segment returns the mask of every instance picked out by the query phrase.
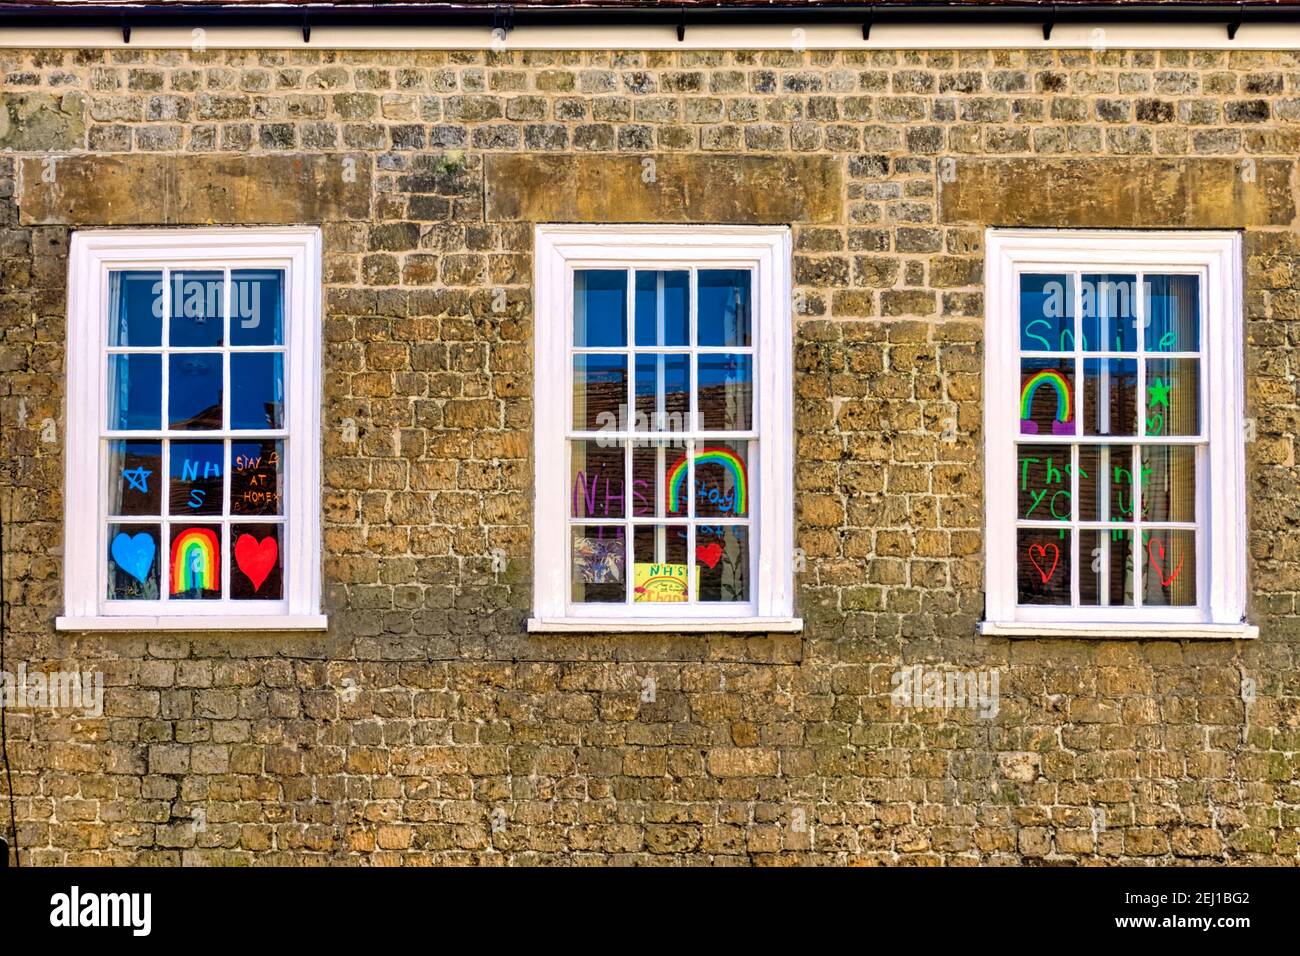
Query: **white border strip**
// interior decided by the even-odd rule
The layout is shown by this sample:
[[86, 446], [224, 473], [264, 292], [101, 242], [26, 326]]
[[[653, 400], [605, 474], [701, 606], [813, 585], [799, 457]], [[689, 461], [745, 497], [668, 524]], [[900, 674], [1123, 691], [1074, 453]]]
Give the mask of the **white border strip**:
[[125, 43], [118, 27], [6, 28], [0, 35], [0, 48], [31, 49], [105, 48], [156, 49], [481, 50], [785, 50], [824, 49], [845, 50], [1078, 49], [1300, 50], [1300, 24], [1242, 24], [1234, 40], [1228, 40], [1226, 23], [1117, 24], [1101, 22], [1056, 24], [1050, 41], [1043, 40], [1041, 26], [1035, 23], [876, 25], [865, 42], [857, 25], [688, 25], [684, 42], [677, 41], [675, 25], [558, 27], [542, 26], [517, 27], [499, 41], [488, 27], [348, 27], [313, 25], [310, 43], [304, 43], [301, 30], [292, 26], [236, 27], [132, 27], [130, 44]]

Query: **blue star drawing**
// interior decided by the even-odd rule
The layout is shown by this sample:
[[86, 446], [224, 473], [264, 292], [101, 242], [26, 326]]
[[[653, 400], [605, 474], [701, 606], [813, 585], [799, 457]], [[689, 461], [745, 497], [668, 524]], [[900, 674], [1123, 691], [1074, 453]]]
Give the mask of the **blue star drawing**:
[[128, 482], [131, 488], [143, 493], [148, 493], [147, 479], [153, 472], [142, 467], [138, 467], [131, 470], [123, 470], [122, 475]]

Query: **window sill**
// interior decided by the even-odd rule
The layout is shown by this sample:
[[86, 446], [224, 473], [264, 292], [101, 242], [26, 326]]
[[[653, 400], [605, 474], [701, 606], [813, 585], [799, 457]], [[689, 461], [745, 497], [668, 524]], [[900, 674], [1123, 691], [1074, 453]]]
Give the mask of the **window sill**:
[[324, 615], [149, 616], [143, 615], [121, 616], [96, 616], [74, 617], [61, 616], [56, 618], [55, 625], [57, 631], [84, 632], [107, 631], [257, 631], [272, 632], [295, 631], [325, 631], [329, 620]]
[[1198, 640], [1202, 639], [1233, 640], [1258, 638], [1258, 626], [1245, 623], [1233, 624], [1189, 623], [1128, 623], [1108, 622], [1071, 624], [1040, 622], [986, 622], [980, 624], [980, 635], [1013, 638], [1072, 638]]
[[803, 621], [799, 618], [675, 618], [571, 618], [529, 618], [527, 625], [528, 633], [622, 633], [626, 632], [695, 633], [800, 633], [803, 629]]

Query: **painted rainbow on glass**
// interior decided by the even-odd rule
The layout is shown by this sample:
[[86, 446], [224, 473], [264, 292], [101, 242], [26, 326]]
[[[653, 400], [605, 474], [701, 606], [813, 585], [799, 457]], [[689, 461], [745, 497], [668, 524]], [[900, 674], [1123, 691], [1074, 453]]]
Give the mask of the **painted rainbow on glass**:
[[199, 590], [220, 591], [219, 550], [219, 540], [216, 532], [207, 528], [188, 528], [175, 536], [172, 541], [170, 561], [171, 577], [171, 594], [176, 595]]
[[1021, 432], [1025, 434], [1038, 434], [1038, 424], [1031, 419], [1032, 404], [1038, 389], [1045, 384], [1054, 389], [1057, 395], [1057, 404], [1056, 417], [1052, 424], [1053, 435], [1073, 435], [1075, 429], [1071, 420], [1071, 402], [1068, 382], [1059, 371], [1052, 369], [1045, 369], [1031, 376], [1023, 385], [1020, 400]]
[[[724, 447], [705, 447], [695, 457], [696, 466], [713, 463], [720, 464], [732, 474], [735, 488], [735, 501], [734, 514], [740, 516], [748, 515], [746, 468], [743, 460], [731, 449]], [[688, 475], [687, 456], [683, 455], [668, 471], [666, 476], [668, 509], [670, 513], [680, 512], [679, 502], [682, 489]]]

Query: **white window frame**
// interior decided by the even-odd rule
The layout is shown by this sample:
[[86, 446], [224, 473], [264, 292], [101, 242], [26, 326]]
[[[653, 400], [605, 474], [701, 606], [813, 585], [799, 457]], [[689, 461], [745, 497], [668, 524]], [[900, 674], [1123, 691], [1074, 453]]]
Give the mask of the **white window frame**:
[[[320, 611], [321, 571], [320, 530], [321, 238], [317, 227], [287, 228], [89, 230], [73, 233], [69, 256], [65, 476], [64, 588], [65, 614], [55, 620], [59, 630], [321, 630], [328, 623]], [[284, 482], [285, 521], [282, 539], [284, 578], [283, 601], [111, 601], [107, 599], [106, 456], [103, 452], [107, 393], [107, 312], [110, 269], [165, 268], [180, 269], [284, 268], [285, 272], [285, 432], [288, 438]], [[204, 432], [186, 432], [187, 439], [213, 437]]]
[[[790, 280], [791, 238], [786, 226], [538, 225], [535, 235], [535, 463], [534, 614], [528, 623], [529, 631], [698, 631], [797, 632], [803, 625], [793, 614], [793, 335]], [[575, 268], [678, 269], [748, 267], [753, 269], [754, 415], [758, 442], [757, 493], [751, 508], [752, 602], [743, 605], [570, 604], [568, 435], [572, 402], [570, 350]]]
[[[1242, 267], [1240, 235], [1227, 232], [1164, 232], [989, 229], [986, 234], [986, 293], [985, 372], [986, 616], [981, 633], [1003, 636], [1254, 638], [1259, 630], [1245, 621], [1247, 602], [1244, 431]], [[1019, 275], [1024, 272], [1060, 272], [1075, 269], [1094, 272], [1192, 272], [1202, 275], [1202, 332], [1201, 407], [1207, 447], [1198, 462], [1197, 517], [1199, 525], [1197, 607], [1117, 607], [1079, 608], [1017, 605], [1016, 535], [1017, 499], [1014, 446], [1019, 437], [1016, 410], [1019, 394]]]

